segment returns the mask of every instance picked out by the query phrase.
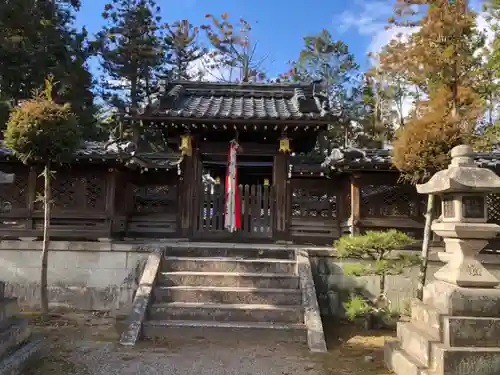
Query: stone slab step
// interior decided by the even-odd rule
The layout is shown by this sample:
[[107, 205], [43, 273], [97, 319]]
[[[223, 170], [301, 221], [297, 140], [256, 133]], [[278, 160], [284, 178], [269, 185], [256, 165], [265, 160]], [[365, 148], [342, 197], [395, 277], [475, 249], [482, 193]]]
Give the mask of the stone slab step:
[[190, 257], [165, 257], [163, 263], [162, 271], [166, 272], [179, 271], [206, 272], [239, 272], [262, 273], [275, 273], [296, 274], [296, 261], [290, 260], [264, 259], [239, 259], [223, 257], [196, 258]]
[[302, 299], [301, 291], [296, 289], [252, 288], [197, 286], [180, 286], [164, 287], [160, 286], [155, 288], [154, 293], [154, 300], [156, 303], [167, 302], [187, 302], [210, 303], [241, 304], [259, 304], [282, 305], [302, 305]]
[[11, 351], [16, 348], [21, 344], [25, 342], [29, 339], [31, 335], [31, 331], [29, 327], [26, 319], [12, 319], [11, 324], [9, 327], [0, 332], [0, 357]]
[[411, 322], [420, 329], [426, 332], [433, 338], [440, 342], [441, 339], [441, 313], [436, 309], [428, 305], [417, 299], [413, 299], [411, 305]]
[[267, 248], [258, 245], [245, 247], [237, 247], [218, 245], [217, 247], [211, 246], [195, 247], [197, 246], [187, 247], [171, 247], [167, 248], [165, 253], [167, 256], [182, 257], [195, 257], [199, 258], [218, 257], [228, 257], [242, 259], [260, 259], [264, 258], [273, 259], [287, 259], [291, 260], [295, 259], [295, 249], [285, 249]]
[[176, 272], [161, 272], [158, 281], [158, 285], [163, 286], [181, 286], [179, 285], [192, 286], [201, 285], [227, 287], [244, 287], [267, 288], [299, 289], [299, 276], [277, 273], [259, 273], [237, 272], [202, 272], [178, 271]]
[[453, 347], [481, 347], [485, 348], [492, 347], [500, 347], [500, 318], [468, 317], [444, 316], [443, 319], [442, 329], [443, 341], [445, 345]]
[[42, 357], [45, 352], [47, 346], [46, 341], [43, 337], [33, 337], [27, 342], [15, 351], [0, 361], [0, 375], [19, 375], [24, 374], [26, 369], [35, 365], [35, 362]]
[[226, 340], [240, 337], [246, 341], [255, 340], [263, 342], [274, 341], [281, 341], [307, 343], [307, 330], [303, 324], [274, 324], [262, 322], [231, 322], [183, 321], [179, 320], [177, 321], [146, 321], [143, 325], [143, 337], [151, 339], [193, 339], [206, 338], [212, 340]]
[[384, 360], [387, 368], [393, 372], [398, 375], [424, 375], [428, 374], [425, 372], [426, 368], [420, 363], [409, 356], [406, 352], [402, 350], [398, 341], [396, 340], [386, 340], [384, 348]]
[[268, 322], [272, 323], [303, 323], [304, 319], [304, 311], [302, 305], [292, 306], [280, 306], [260, 304], [228, 304], [206, 303], [172, 302], [161, 304], [155, 304], [150, 307], [149, 316], [149, 320], [181, 320], [212, 321]]
[[431, 348], [433, 344], [438, 344], [439, 342], [416, 326], [411, 323], [406, 323], [400, 322], [397, 326], [397, 335], [402, 349], [408, 354], [426, 367], [431, 367]]

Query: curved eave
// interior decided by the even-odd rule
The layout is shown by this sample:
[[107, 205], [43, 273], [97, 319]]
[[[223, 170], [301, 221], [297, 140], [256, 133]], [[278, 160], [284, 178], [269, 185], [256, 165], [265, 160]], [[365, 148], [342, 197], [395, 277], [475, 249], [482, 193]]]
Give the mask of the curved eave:
[[291, 117], [287, 118], [283, 117], [256, 118], [252, 117], [196, 117], [192, 117], [144, 114], [145, 115], [126, 115], [122, 116], [122, 120], [127, 121], [148, 121], [157, 123], [160, 122], [162, 126], [188, 126], [205, 124], [208, 125], [226, 125], [226, 126], [242, 124], [259, 125], [264, 124], [271, 125], [284, 126], [291, 125], [303, 127], [314, 125], [320, 125], [327, 126], [338, 119], [334, 116], [327, 116], [309, 117], [305, 116], [301, 117]]

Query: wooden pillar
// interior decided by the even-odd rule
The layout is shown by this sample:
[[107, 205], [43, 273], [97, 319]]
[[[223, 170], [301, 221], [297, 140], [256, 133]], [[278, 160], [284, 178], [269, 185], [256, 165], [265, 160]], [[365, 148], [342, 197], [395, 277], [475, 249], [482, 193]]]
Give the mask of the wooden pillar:
[[119, 172], [112, 168], [110, 168], [106, 175], [106, 192], [105, 205], [106, 223], [108, 235], [108, 238], [112, 238], [115, 231], [115, 217], [117, 212], [116, 208], [117, 192], [117, 188], [119, 176]]
[[195, 219], [194, 215], [197, 211], [195, 207], [197, 199], [195, 199], [201, 182], [201, 163], [199, 163], [200, 158], [198, 150], [194, 149], [193, 148], [191, 156], [185, 155], [183, 162], [181, 179], [179, 182], [180, 193], [179, 194], [180, 205], [179, 216], [179, 223], [180, 235], [184, 237], [191, 237], [193, 233], [195, 224]]
[[273, 171], [273, 188], [274, 192], [273, 223], [273, 236], [275, 240], [282, 241], [288, 240], [289, 234], [290, 219], [289, 217], [290, 209], [289, 205], [290, 197], [289, 193], [290, 187], [290, 183], [288, 177], [288, 166], [289, 158], [287, 153], [280, 153], [274, 156]]
[[360, 233], [359, 227], [360, 213], [360, 177], [357, 175], [351, 175], [350, 178], [350, 216], [348, 220], [348, 223], [351, 235], [356, 235]]

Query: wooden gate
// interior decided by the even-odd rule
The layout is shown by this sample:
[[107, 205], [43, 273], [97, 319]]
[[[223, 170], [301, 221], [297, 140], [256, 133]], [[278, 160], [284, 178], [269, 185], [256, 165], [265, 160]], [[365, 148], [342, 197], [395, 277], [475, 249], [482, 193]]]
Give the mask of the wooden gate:
[[200, 187], [199, 194], [198, 212], [196, 216], [195, 236], [202, 238], [236, 238], [241, 237], [247, 239], [263, 239], [272, 237], [272, 187], [267, 185], [239, 185], [241, 224], [240, 230], [234, 233], [229, 233], [224, 227], [224, 219], [225, 215], [224, 202], [225, 193], [223, 184], [218, 184], [214, 185], [203, 185]]

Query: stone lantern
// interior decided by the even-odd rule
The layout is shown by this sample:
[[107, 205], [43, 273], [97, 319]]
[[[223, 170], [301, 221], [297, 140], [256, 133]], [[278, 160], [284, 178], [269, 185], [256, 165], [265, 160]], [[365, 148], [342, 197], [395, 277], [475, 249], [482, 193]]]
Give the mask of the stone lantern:
[[473, 152], [470, 146], [460, 145], [451, 150], [452, 161], [447, 169], [437, 173], [425, 184], [417, 185], [417, 192], [424, 194], [434, 194], [440, 196], [442, 203], [442, 216], [432, 224], [432, 230], [444, 238], [445, 252], [439, 254], [439, 258], [447, 264], [435, 273], [436, 279], [424, 286], [423, 300], [412, 301], [410, 322], [398, 322], [396, 339], [387, 340], [385, 347], [385, 360], [388, 368], [399, 375], [500, 375], [500, 288], [495, 287], [500, 283], [479, 261], [478, 254], [500, 231], [500, 226], [487, 222], [486, 194], [500, 191], [500, 178], [492, 171], [475, 165]]
[[488, 240], [496, 237], [500, 230], [500, 226], [492, 223], [487, 223], [487, 211], [486, 198], [487, 194], [500, 192], [500, 178], [491, 170], [478, 167], [474, 162], [474, 154], [470, 146], [462, 145], [454, 148], [451, 152], [452, 161], [448, 168], [437, 173], [425, 184], [417, 185], [417, 191], [422, 194], [434, 194], [440, 196], [442, 204], [442, 215], [440, 219], [432, 224], [432, 230], [444, 240], [446, 253], [439, 253], [440, 259], [448, 264], [435, 273], [434, 278], [463, 287], [495, 287], [500, 283], [480, 262], [477, 257], [480, 251], [488, 244]]

